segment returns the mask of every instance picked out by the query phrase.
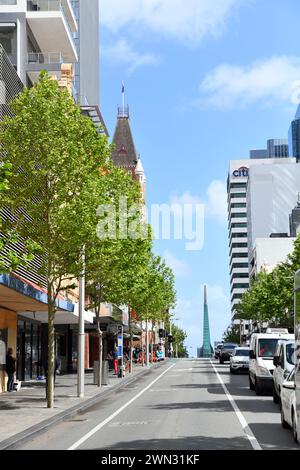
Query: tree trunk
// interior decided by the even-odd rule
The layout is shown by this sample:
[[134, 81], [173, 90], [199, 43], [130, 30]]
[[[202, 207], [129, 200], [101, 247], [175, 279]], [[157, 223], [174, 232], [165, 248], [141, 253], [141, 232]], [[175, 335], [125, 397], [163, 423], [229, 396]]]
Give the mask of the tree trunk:
[[133, 339], [132, 322], [132, 311], [129, 307], [129, 324], [130, 342], [130, 355], [129, 357], [130, 361], [129, 368], [129, 372], [132, 373], [133, 371]]
[[53, 288], [49, 287], [50, 291], [48, 291], [48, 347], [47, 382], [47, 407], [51, 409], [54, 408], [54, 385], [55, 363], [55, 328], [54, 324], [55, 316], [55, 306], [53, 302], [52, 295], [52, 289]]
[[143, 341], [143, 322], [141, 322], [141, 343], [142, 359], [142, 367], [144, 367], [144, 356]]
[[98, 344], [98, 354], [99, 366], [98, 371], [97, 384], [99, 388], [102, 386], [102, 368], [103, 348], [103, 334], [100, 327], [100, 315], [97, 315], [97, 324]]

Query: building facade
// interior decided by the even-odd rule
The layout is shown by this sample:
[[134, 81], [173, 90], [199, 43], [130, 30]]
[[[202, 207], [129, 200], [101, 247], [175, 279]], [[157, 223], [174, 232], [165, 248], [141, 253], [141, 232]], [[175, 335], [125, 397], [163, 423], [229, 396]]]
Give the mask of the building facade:
[[146, 178], [141, 159], [137, 152], [132, 133], [130, 124], [129, 107], [118, 107], [117, 123], [113, 138], [113, 142], [114, 149], [112, 154], [112, 158], [115, 165], [126, 170], [127, 172], [131, 174], [133, 179], [140, 183], [143, 199], [146, 202]]
[[250, 150], [250, 159], [255, 159], [276, 158], [289, 158], [289, 144], [287, 139], [269, 139], [267, 142], [267, 149]]
[[265, 165], [255, 165], [250, 167], [247, 191], [248, 235], [249, 253], [253, 250], [256, 239], [279, 235], [288, 237], [290, 232], [290, 227], [289, 216], [296, 204], [300, 187], [300, 167], [292, 157], [288, 159], [275, 159], [273, 164]]
[[300, 233], [300, 192], [298, 195], [298, 200], [297, 204], [290, 214], [290, 236], [293, 237], [297, 237]]
[[[267, 176], [270, 168], [280, 166], [286, 164], [291, 171], [295, 166], [295, 159], [274, 159], [268, 158], [266, 159], [257, 159], [231, 160], [230, 165], [227, 185], [228, 195], [228, 220], [229, 242], [230, 264], [231, 307], [232, 320], [235, 322], [236, 308], [242, 297], [249, 287], [249, 252], [252, 253], [252, 241], [259, 235], [258, 231], [253, 232], [253, 228], [257, 226], [257, 220], [268, 219], [268, 215], [262, 210], [264, 195], [260, 194], [260, 203], [258, 200], [249, 212], [248, 204], [249, 202], [249, 195], [247, 198], [248, 179], [253, 169], [261, 168], [265, 168], [265, 173]], [[295, 195], [291, 189], [290, 198], [294, 200], [292, 207], [295, 205]], [[271, 226], [270, 234], [265, 232], [260, 237], [269, 237], [273, 231]], [[285, 210], [285, 215], [288, 222], [289, 207], [287, 206]], [[259, 188], [264, 193], [264, 181]], [[280, 206], [281, 208], [284, 201], [282, 200]], [[282, 194], [286, 193], [285, 187]], [[276, 227], [280, 228], [277, 223]]]
[[15, 67], [22, 82], [28, 86], [32, 85], [37, 80], [41, 70], [46, 70], [55, 77], [60, 78], [61, 64], [66, 63], [74, 64], [79, 60], [73, 35], [78, 31], [77, 22], [70, 0], [2, 0], [0, 6], [0, 41], [11, 62]]
[[290, 156], [296, 158], [299, 163], [300, 159], [300, 104], [299, 106], [294, 119], [291, 124], [289, 131], [289, 146]]
[[294, 243], [296, 239], [291, 237], [270, 237], [268, 238], [257, 238], [255, 241], [254, 247], [250, 255], [250, 280], [256, 279], [257, 274], [263, 271], [270, 274], [280, 263], [285, 262], [289, 254], [293, 252]]

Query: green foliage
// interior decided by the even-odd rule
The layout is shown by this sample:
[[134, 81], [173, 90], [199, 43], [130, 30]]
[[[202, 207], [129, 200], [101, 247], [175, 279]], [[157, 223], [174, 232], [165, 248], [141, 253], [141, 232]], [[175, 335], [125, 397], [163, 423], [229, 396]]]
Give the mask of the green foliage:
[[237, 307], [238, 318], [255, 320], [259, 322], [269, 322], [270, 326], [284, 327], [288, 328], [293, 327], [294, 296], [293, 292], [294, 286], [294, 275], [300, 268], [300, 236], [295, 243], [293, 252], [288, 256], [287, 260], [279, 265], [270, 273], [263, 272], [259, 273], [249, 289], [243, 296], [241, 302]]
[[57, 296], [68, 284], [73, 285], [75, 279], [82, 271], [82, 249], [85, 241], [96, 227], [93, 223], [98, 205], [105, 200], [105, 177], [100, 172], [109, 160], [110, 148], [105, 137], [98, 134], [91, 120], [83, 116], [70, 95], [59, 88], [57, 82], [51, 79], [46, 73], [42, 73], [40, 78], [33, 88], [24, 90], [11, 104], [13, 117], [6, 117], [0, 124], [0, 138], [5, 157], [4, 161], [11, 165], [6, 175], [7, 188], [2, 191], [1, 206], [9, 209], [10, 216], [4, 220], [1, 229], [6, 237], [14, 230], [25, 243], [31, 244], [42, 253], [40, 273], [46, 277], [48, 286], [48, 367], [49, 375], [48, 406], [53, 407], [54, 388], [53, 384], [54, 368], [54, 324]]
[[240, 327], [237, 325], [232, 325], [226, 330], [223, 336], [223, 341], [226, 342], [240, 344]]

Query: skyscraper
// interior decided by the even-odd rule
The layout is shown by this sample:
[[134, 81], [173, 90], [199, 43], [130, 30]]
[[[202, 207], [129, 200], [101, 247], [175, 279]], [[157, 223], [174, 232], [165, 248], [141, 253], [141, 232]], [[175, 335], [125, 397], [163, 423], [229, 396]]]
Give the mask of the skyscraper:
[[204, 358], [211, 358], [212, 356], [212, 349], [210, 335], [209, 314], [208, 310], [207, 291], [207, 287], [205, 284], [204, 289], [204, 304], [203, 325], [203, 345], [201, 349], [201, 357]]
[[255, 159], [276, 158], [288, 158], [289, 154], [289, 145], [287, 139], [269, 139], [267, 142], [267, 149], [262, 149], [250, 150], [250, 159]]
[[290, 156], [296, 158], [299, 163], [300, 159], [300, 104], [299, 106], [296, 113], [295, 118], [292, 122], [289, 131], [289, 142]]

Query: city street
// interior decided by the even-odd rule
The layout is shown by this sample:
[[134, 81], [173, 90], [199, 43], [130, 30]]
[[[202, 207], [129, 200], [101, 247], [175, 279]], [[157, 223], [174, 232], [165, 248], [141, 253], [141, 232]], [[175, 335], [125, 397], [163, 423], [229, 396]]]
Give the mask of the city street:
[[247, 450], [256, 449], [273, 450], [298, 449], [293, 440], [291, 431], [281, 428], [279, 407], [273, 404], [272, 396], [258, 397], [248, 389], [248, 375], [229, 375], [229, 364], [219, 365], [216, 361], [187, 359], [181, 360], [174, 359], [151, 371], [145, 376], [111, 394], [99, 404], [79, 415], [52, 428], [46, 433], [40, 435], [30, 442], [24, 443], [19, 450], [58, 450], [62, 449], [79, 450], [124, 450], [224, 450]]

